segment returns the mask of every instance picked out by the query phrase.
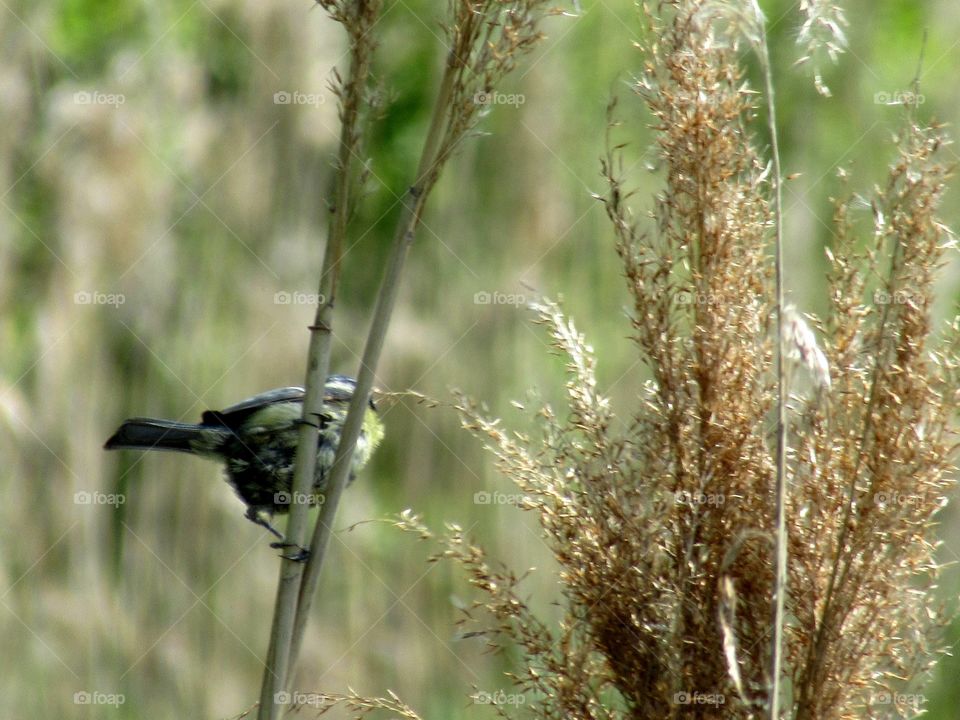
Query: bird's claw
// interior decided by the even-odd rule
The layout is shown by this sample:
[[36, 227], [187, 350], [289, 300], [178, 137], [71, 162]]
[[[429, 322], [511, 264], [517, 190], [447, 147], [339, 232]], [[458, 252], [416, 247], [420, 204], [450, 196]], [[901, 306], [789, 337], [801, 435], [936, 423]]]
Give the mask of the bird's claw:
[[309, 558], [311, 554], [309, 549], [305, 547], [296, 544], [283, 541], [270, 543], [270, 547], [276, 549], [296, 549], [289, 554], [281, 553], [281, 558], [297, 562], [306, 562]]
[[255, 507], [248, 507], [245, 517], [254, 523], [264, 528], [282, 541], [284, 538], [283, 534], [273, 527], [267, 518], [267, 514], [262, 511], [262, 509]]

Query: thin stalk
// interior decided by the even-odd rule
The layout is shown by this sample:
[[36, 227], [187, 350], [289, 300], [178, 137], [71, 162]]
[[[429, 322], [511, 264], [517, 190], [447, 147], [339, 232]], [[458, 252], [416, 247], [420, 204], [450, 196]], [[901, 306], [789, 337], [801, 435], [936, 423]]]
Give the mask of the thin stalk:
[[357, 378], [357, 384], [344, 425], [325, 499], [316, 524], [310, 548], [311, 556], [301, 584], [288, 666], [292, 668], [296, 663], [310, 610], [327, 550], [339, 500], [348, 477], [355, 445], [359, 435], [378, 364], [398, 292], [404, 262], [419, 225], [423, 208], [439, 169], [436, 165], [439, 149], [445, 133], [450, 101], [453, 94], [457, 67], [456, 59], [451, 55], [448, 59], [414, 183], [404, 199], [404, 208], [394, 239]]
[[[285, 537], [286, 541], [295, 547], [304, 545], [309, 519], [307, 504], [294, 501], [309, 495], [313, 488], [317, 458], [318, 428], [314, 419], [323, 412], [324, 389], [330, 366], [333, 314], [348, 220], [353, 163], [359, 136], [358, 127], [362, 95], [369, 72], [369, 53], [353, 41], [349, 75], [342, 94], [343, 106], [336, 172], [336, 184], [319, 286], [320, 299], [310, 331], [303, 409], [291, 491], [292, 502]], [[259, 720], [273, 720], [280, 716], [281, 708], [276, 699], [293, 667], [288, 661], [294, 633], [294, 623], [304, 567], [302, 562], [284, 559], [281, 564], [268, 657], [263, 678], [258, 716]]]
[[766, 33], [765, 19], [756, 3], [755, 9], [760, 31], [758, 53], [764, 80], [773, 169], [775, 240], [776, 338], [775, 347], [777, 386], [776, 469], [775, 504], [775, 573], [772, 608], [773, 632], [771, 642], [770, 679], [771, 683], [767, 717], [774, 720], [779, 717], [782, 689], [782, 664], [785, 598], [787, 585], [788, 541], [786, 525], [787, 496], [786, 455], [786, 383], [783, 346], [783, 311], [785, 303], [783, 245], [782, 178], [776, 120], [774, 87]]
[[[874, 432], [874, 412], [877, 406], [881, 371], [888, 362], [883, 343], [890, 334], [887, 330], [892, 304], [885, 304], [881, 311], [869, 391], [864, 413], [863, 425], [857, 445], [859, 449], [854, 467], [849, 480], [843, 518], [840, 528], [820, 618], [808, 656], [807, 684], [802, 688], [798, 719], [809, 717], [809, 682], [814, 682], [820, 671], [824, 658], [824, 649], [829, 638], [830, 623], [837, 589], [844, 586], [853, 557], [850, 553], [845, 553], [856, 496], [856, 487], [865, 458], [869, 457], [868, 444]], [[896, 273], [899, 266], [902, 246], [898, 238], [894, 237], [889, 270], [885, 287], [891, 298], [900, 290], [896, 283]]]
[[[849, 483], [845, 506], [820, 618], [813, 641], [809, 647], [805, 684], [800, 689], [800, 699], [797, 718], [803, 720], [811, 716], [810, 687], [816, 682], [825, 658], [824, 650], [828, 640], [837, 588], [845, 584], [852, 562], [852, 555], [844, 553], [850, 531], [856, 493], [856, 487], [865, 458], [868, 457], [867, 444], [874, 431], [873, 423], [874, 411], [878, 402], [878, 388], [880, 381], [880, 372], [885, 360], [883, 341], [889, 334], [887, 330], [892, 304], [887, 303], [882, 307], [877, 335], [877, 342], [867, 402], [864, 412], [864, 420], [858, 444], [859, 451]], [[899, 238], [893, 237], [889, 271], [885, 285], [889, 295], [893, 297], [898, 290], [897, 271], [900, 266], [903, 247]], [[924, 33], [919, 62], [912, 85], [915, 95], [919, 95], [919, 83], [924, 57], [927, 37]], [[912, 113], [908, 113], [908, 121], [912, 121]]]

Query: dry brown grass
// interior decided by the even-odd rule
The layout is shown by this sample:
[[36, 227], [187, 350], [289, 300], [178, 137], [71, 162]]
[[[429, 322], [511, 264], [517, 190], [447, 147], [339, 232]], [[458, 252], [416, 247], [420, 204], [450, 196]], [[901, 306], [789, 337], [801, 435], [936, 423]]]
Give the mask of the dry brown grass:
[[[616, 418], [596, 381], [594, 352], [557, 305], [546, 300], [534, 308], [568, 367], [567, 406], [532, 408], [542, 432], [538, 437], [508, 431], [463, 397], [460, 404], [465, 426], [485, 440], [501, 471], [526, 495], [521, 508], [536, 515], [557, 562], [564, 619], [554, 630], [534, 614], [518, 588], [522, 578], [492, 562], [457, 526], [447, 527], [438, 556], [455, 559], [481, 593], [464, 622], [491, 615], [496, 629], [485, 633], [494, 649], [520, 648], [524, 659], [512, 676], [520, 690], [533, 694], [524, 712], [538, 718], [760, 717], [769, 713], [774, 552], [776, 374], [771, 250], [772, 218], [768, 172], [750, 132], [755, 99], [738, 64], [739, 41], [734, 25], [718, 25], [712, 2], [662, 3], [635, 89], [652, 115], [665, 182], [647, 224], [636, 221], [623, 181], [624, 147], [613, 144], [602, 166], [609, 188], [604, 200], [632, 301], [633, 342], [651, 377], [629, 417]], [[930, 597], [938, 575], [931, 529], [951, 481], [952, 411], [958, 398], [957, 327], [934, 334], [931, 324], [932, 281], [952, 238], [938, 216], [947, 177], [942, 129], [924, 125], [908, 108], [886, 184], [869, 199], [870, 216], [854, 222], [863, 203], [856, 197], [837, 201], [836, 241], [830, 252], [831, 311], [816, 333], [793, 311], [785, 316], [784, 352], [792, 359], [787, 465], [789, 554], [784, 674], [789, 718], [860, 718], [864, 712], [912, 715], [922, 703], [910, 690], [937, 656], [942, 616]], [[398, 525], [433, 538], [415, 515], [405, 515]]]

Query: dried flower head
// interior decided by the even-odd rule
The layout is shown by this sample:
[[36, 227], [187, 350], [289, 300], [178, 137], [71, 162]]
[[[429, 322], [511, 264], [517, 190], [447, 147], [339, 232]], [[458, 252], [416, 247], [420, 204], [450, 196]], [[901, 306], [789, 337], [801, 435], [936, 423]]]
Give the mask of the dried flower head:
[[840, 54], [844, 52], [848, 43], [844, 30], [848, 23], [842, 6], [834, 0], [800, 0], [800, 11], [804, 19], [797, 37], [797, 43], [805, 54], [798, 60], [798, 64], [810, 63], [813, 69], [815, 86], [818, 92], [828, 98], [831, 92], [823, 80], [821, 70], [825, 56], [831, 63], [836, 63]]

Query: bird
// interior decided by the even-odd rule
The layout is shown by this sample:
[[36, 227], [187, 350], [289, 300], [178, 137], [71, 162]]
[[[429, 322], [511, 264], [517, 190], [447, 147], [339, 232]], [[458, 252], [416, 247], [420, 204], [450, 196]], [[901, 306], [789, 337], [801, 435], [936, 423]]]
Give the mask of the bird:
[[[291, 503], [297, 501], [291, 494], [296, 452], [302, 420], [303, 387], [284, 387], [264, 392], [219, 411], [206, 410], [197, 424], [161, 419], [138, 417], [126, 419], [104, 445], [105, 449], [161, 450], [188, 453], [222, 462], [225, 466], [226, 479], [247, 507], [246, 518], [268, 530], [281, 540], [272, 547], [291, 547], [271, 523], [274, 515], [287, 513]], [[349, 405], [356, 388], [356, 381], [347, 375], [330, 375], [325, 383], [323, 411], [315, 419], [319, 431], [315, 479], [312, 491], [304, 500], [311, 505], [322, 504]], [[370, 397], [354, 452], [348, 483], [352, 482], [383, 439], [384, 429], [374, 401]], [[305, 552], [302, 547], [300, 554], [292, 559], [304, 559]]]

